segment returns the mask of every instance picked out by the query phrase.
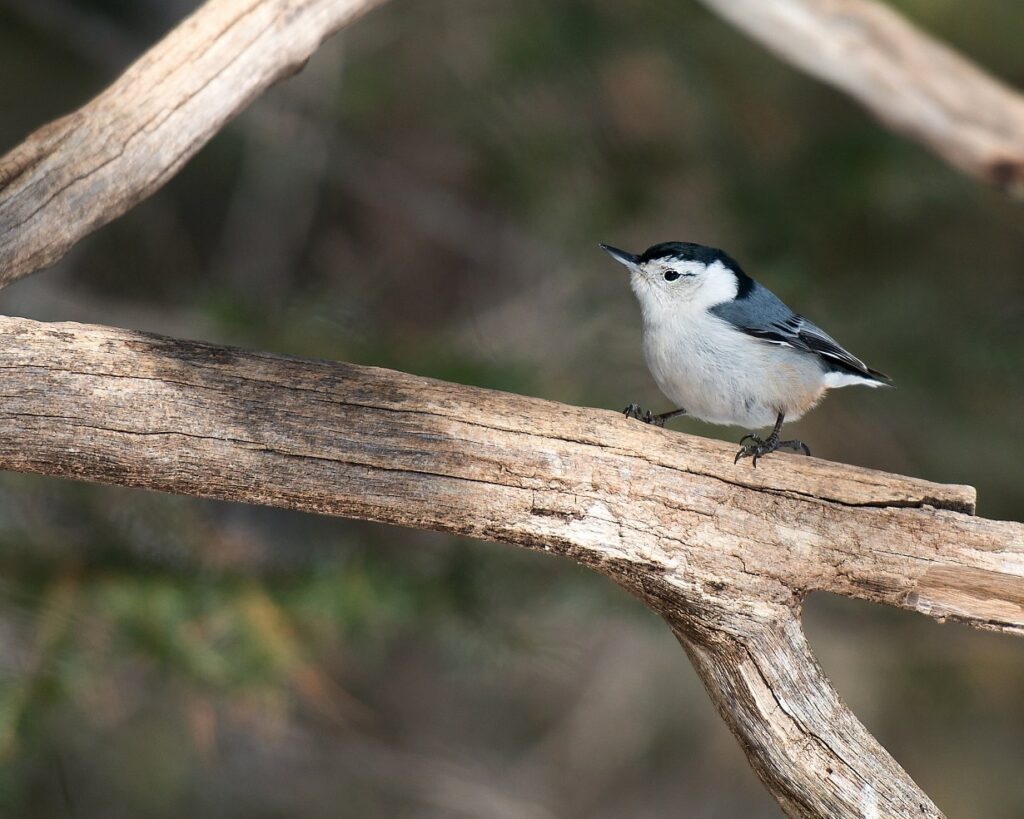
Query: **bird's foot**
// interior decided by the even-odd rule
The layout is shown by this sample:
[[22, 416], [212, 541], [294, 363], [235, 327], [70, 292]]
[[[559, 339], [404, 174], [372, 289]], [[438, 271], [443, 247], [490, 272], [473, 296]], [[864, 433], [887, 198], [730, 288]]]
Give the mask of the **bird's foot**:
[[649, 410], [643, 410], [637, 403], [632, 403], [623, 410], [623, 414], [628, 418], [633, 418], [645, 423], [660, 427], [664, 427], [665, 423], [665, 419], [661, 416], [653, 413]]
[[734, 459], [734, 464], [737, 464], [742, 458], [751, 457], [753, 466], [756, 469], [758, 458], [768, 454], [776, 448], [778, 444], [777, 440], [770, 443], [771, 439], [765, 440], [754, 434], [750, 434], [743, 436], [740, 441], [741, 447]]
[[777, 434], [773, 433], [766, 439], [762, 439], [758, 436], [753, 434], [746, 435], [740, 440], [741, 448], [737, 453], [734, 459], [734, 463], [738, 463], [742, 458], [751, 457], [753, 467], [756, 468], [758, 459], [779, 449], [790, 449], [796, 452], [803, 452], [807, 457], [811, 455], [809, 447], [800, 440], [789, 440], [781, 441]]

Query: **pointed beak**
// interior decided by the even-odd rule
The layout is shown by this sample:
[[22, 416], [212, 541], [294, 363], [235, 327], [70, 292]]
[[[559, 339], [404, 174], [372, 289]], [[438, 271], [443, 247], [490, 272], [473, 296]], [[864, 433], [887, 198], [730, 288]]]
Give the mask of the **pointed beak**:
[[601, 243], [599, 246], [613, 258], [620, 263], [631, 269], [636, 268], [640, 262], [640, 257], [636, 255], [609, 245]]

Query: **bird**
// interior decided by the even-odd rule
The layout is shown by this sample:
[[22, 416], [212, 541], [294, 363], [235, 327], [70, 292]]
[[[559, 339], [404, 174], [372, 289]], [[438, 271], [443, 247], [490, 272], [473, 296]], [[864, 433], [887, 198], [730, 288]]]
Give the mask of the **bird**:
[[637, 255], [603, 243], [599, 247], [629, 270], [631, 286], [642, 310], [644, 359], [659, 389], [678, 408], [657, 415], [633, 402], [622, 411], [628, 417], [661, 427], [673, 417], [685, 415], [710, 423], [760, 429], [775, 425], [766, 439], [752, 432], [742, 438], [733, 463], [749, 457], [756, 469], [758, 459], [782, 448], [810, 455], [810, 448], [800, 440], [781, 440], [783, 422], [797, 420], [816, 405], [828, 390], [853, 385], [876, 387], [892, 384], [888, 376], [867, 366], [811, 321], [795, 312], [768, 289], [752, 279], [730, 255], [717, 248], [689, 242], [672, 241], [656, 244]]

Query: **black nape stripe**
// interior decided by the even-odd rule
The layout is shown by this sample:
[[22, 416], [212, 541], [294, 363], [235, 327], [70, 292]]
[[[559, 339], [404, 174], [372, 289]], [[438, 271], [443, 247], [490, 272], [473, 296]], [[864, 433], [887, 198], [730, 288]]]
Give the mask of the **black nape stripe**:
[[746, 298], [750, 295], [754, 288], [754, 280], [743, 271], [734, 261], [729, 260], [733, 262], [729, 266], [733, 271], [737, 278], [738, 284], [736, 299], [741, 300]]

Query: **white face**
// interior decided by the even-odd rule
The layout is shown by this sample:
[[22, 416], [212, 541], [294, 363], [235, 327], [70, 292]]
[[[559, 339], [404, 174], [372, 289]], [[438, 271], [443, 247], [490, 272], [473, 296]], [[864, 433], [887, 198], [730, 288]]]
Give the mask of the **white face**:
[[665, 310], [676, 312], [690, 310], [704, 310], [735, 298], [738, 290], [738, 281], [733, 271], [720, 261], [715, 261], [708, 265], [700, 261], [666, 257], [643, 261], [638, 257], [613, 249], [605, 248], [613, 257], [629, 269], [632, 287], [645, 314], [656, 313]]

